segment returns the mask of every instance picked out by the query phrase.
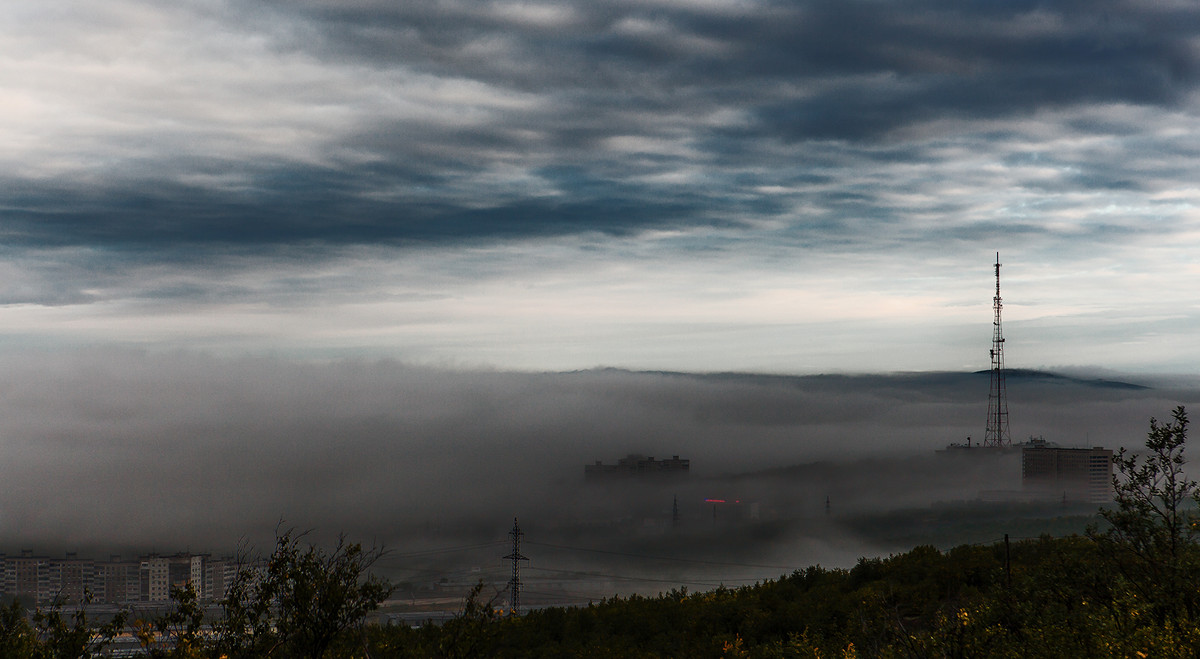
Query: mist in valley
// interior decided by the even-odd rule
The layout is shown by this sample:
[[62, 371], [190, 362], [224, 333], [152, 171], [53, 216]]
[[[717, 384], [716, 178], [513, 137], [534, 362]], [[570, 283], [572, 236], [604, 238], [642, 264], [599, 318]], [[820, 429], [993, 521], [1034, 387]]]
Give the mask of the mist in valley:
[[[307, 530], [315, 542], [328, 542], [338, 535], [388, 550], [378, 567], [410, 592], [482, 580], [504, 586], [514, 517], [524, 530], [525, 576], [546, 601], [573, 601], [614, 594], [743, 584], [813, 565], [850, 566], [857, 558], [905, 549], [865, 530], [862, 520], [904, 511], [966, 509], [1000, 493], [1020, 490], [1019, 454], [977, 460], [934, 453], [949, 443], [982, 438], [989, 384], [987, 372], [804, 376], [635, 372], [605, 369], [564, 373], [507, 372], [357, 360], [305, 365], [275, 358], [221, 359], [197, 355], [78, 351], [74, 353], [2, 358], [10, 376], [0, 388], [0, 480], [0, 548], [90, 554], [268, 549], [278, 527]], [[1156, 382], [1095, 373], [1067, 375], [1014, 371], [1008, 379], [1013, 441], [1036, 435], [1065, 446], [1139, 447], [1150, 419], [1200, 398], [1200, 389], [1180, 380]], [[687, 477], [584, 482], [584, 464], [615, 461], [630, 454], [691, 460]]]

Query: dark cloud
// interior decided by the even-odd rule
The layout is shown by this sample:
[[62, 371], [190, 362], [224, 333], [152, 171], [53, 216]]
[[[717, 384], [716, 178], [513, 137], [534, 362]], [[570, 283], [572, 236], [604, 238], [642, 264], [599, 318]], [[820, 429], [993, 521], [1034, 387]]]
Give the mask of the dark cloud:
[[[754, 191], [755, 184], [804, 185], [831, 175], [820, 160], [837, 156], [848, 173], [865, 159], [920, 163], [940, 160], [918, 143], [896, 148], [897, 135], [938, 121], [956, 121], [969, 134], [973, 124], [1118, 103], [1176, 109], [1195, 87], [1197, 70], [1191, 42], [1200, 13], [1187, 7], [1124, 3], [961, 3], [934, 0], [895, 4], [856, 2], [765, 3], [730, 6], [610, 2], [597, 4], [312, 2], [235, 5], [236, 29], [259, 37], [271, 57], [303, 59], [351, 76], [326, 89], [288, 88], [278, 100], [310, 110], [351, 105], [359, 118], [317, 138], [324, 163], [235, 151], [239, 125], [208, 127], [228, 132], [231, 146], [204, 154], [205, 132], [172, 134], [161, 125], [140, 134], [138, 159], [117, 158], [85, 178], [35, 179], [13, 176], [6, 183], [0, 229], [10, 244], [111, 246], [170, 243], [294, 244], [473, 240], [719, 224], [731, 216], [776, 218], [788, 207]], [[887, 201], [841, 176], [842, 191], [828, 194], [830, 214], [870, 216], [885, 212]], [[1066, 188], [1139, 191], [1145, 185], [1131, 171], [1083, 171], [1061, 184]], [[1066, 116], [1077, 131], [1128, 134], [1129, 126]], [[425, 96], [431, 111], [412, 114], [399, 109]], [[781, 145], [807, 145], [803, 164]], [[227, 102], [249, 107], [262, 99], [232, 95]], [[235, 176], [236, 186], [195, 182]], [[838, 204], [836, 195], [858, 195], [861, 204]], [[437, 96], [451, 85], [467, 85], [447, 98]], [[98, 128], [87, 144], [110, 139]]]
[[[719, 217], [745, 205], [734, 201], [717, 199], [698, 190], [658, 198], [649, 186], [615, 186], [571, 168], [542, 172], [550, 180], [570, 180], [578, 193], [565, 198], [500, 200], [488, 208], [465, 208], [445, 202], [376, 202], [349, 189], [363, 186], [356, 173], [306, 170], [272, 173], [278, 184], [266, 183], [253, 193], [228, 193], [158, 181], [151, 189], [113, 188], [82, 192], [47, 186], [16, 202], [2, 220], [9, 246], [42, 247], [93, 245], [136, 251], [142, 247], [262, 246], [306, 243], [408, 245], [479, 239], [549, 236], [579, 233], [628, 234], [650, 226], [666, 227], [703, 221], [714, 226], [729, 223]], [[753, 205], [761, 209], [770, 206], [770, 200], [758, 200]]]
[[[330, 49], [376, 65], [405, 64], [439, 75], [459, 76], [562, 97], [583, 89], [590, 112], [602, 111], [609, 104], [664, 110], [679, 109], [678, 103], [700, 102], [700, 110], [734, 100], [748, 108], [763, 107], [763, 133], [775, 133], [784, 125], [795, 138], [866, 137], [917, 120], [946, 115], [990, 117], [1086, 102], [1174, 103], [1196, 83], [1196, 65], [1189, 41], [1200, 18], [1193, 9], [1118, 2], [1093, 4], [965, 3], [935, 1], [892, 4], [849, 2], [782, 3], [731, 9], [682, 5], [606, 4], [557, 5], [568, 16], [549, 27], [505, 17], [505, 3], [464, 6], [431, 3], [381, 4], [307, 3], [302, 10]], [[774, 111], [769, 101], [783, 84], [804, 92], [805, 101], [784, 100]], [[501, 53], [476, 54], [467, 46], [495, 41], [503, 46]]]

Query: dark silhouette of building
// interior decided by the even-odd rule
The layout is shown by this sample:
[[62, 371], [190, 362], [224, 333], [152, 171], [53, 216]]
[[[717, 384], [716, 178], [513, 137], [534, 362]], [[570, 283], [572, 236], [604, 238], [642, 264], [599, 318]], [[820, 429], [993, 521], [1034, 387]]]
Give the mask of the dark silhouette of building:
[[661, 460], [637, 454], [631, 454], [626, 457], [618, 460], [616, 464], [605, 465], [600, 460], [584, 467], [585, 480], [594, 481], [629, 478], [675, 476], [688, 475], [690, 467], [690, 459], [681, 459], [676, 454], [669, 459]]

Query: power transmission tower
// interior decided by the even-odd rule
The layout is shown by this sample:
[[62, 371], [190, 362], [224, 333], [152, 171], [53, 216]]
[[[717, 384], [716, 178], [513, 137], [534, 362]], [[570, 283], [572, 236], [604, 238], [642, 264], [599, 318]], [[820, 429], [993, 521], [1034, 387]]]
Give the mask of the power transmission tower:
[[982, 447], [999, 448], [1008, 448], [1011, 444], [1008, 423], [1008, 412], [1003, 355], [1004, 338], [1002, 334], [1001, 319], [1002, 302], [1000, 291], [1000, 263], [997, 251], [995, 267], [996, 289], [994, 300], [994, 326], [993, 343], [991, 351], [991, 385], [989, 399], [988, 420]]
[[512, 576], [509, 583], [510, 595], [510, 614], [519, 616], [521, 582], [520, 577], [520, 561], [530, 560], [520, 553], [520, 539], [524, 534], [520, 528], [515, 516], [513, 528], [508, 534], [514, 539], [512, 553], [504, 558], [512, 560]]

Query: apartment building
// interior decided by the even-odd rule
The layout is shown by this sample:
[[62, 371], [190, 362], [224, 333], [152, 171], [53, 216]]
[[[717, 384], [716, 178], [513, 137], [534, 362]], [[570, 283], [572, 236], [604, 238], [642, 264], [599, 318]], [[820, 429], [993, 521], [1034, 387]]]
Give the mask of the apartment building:
[[1113, 451], [1102, 447], [1084, 448], [1064, 448], [1050, 446], [1043, 442], [1039, 445], [1027, 445], [1022, 448], [1022, 483], [1025, 490], [1045, 497], [1077, 502], [1102, 503], [1111, 501], [1113, 497], [1112, 475]]

